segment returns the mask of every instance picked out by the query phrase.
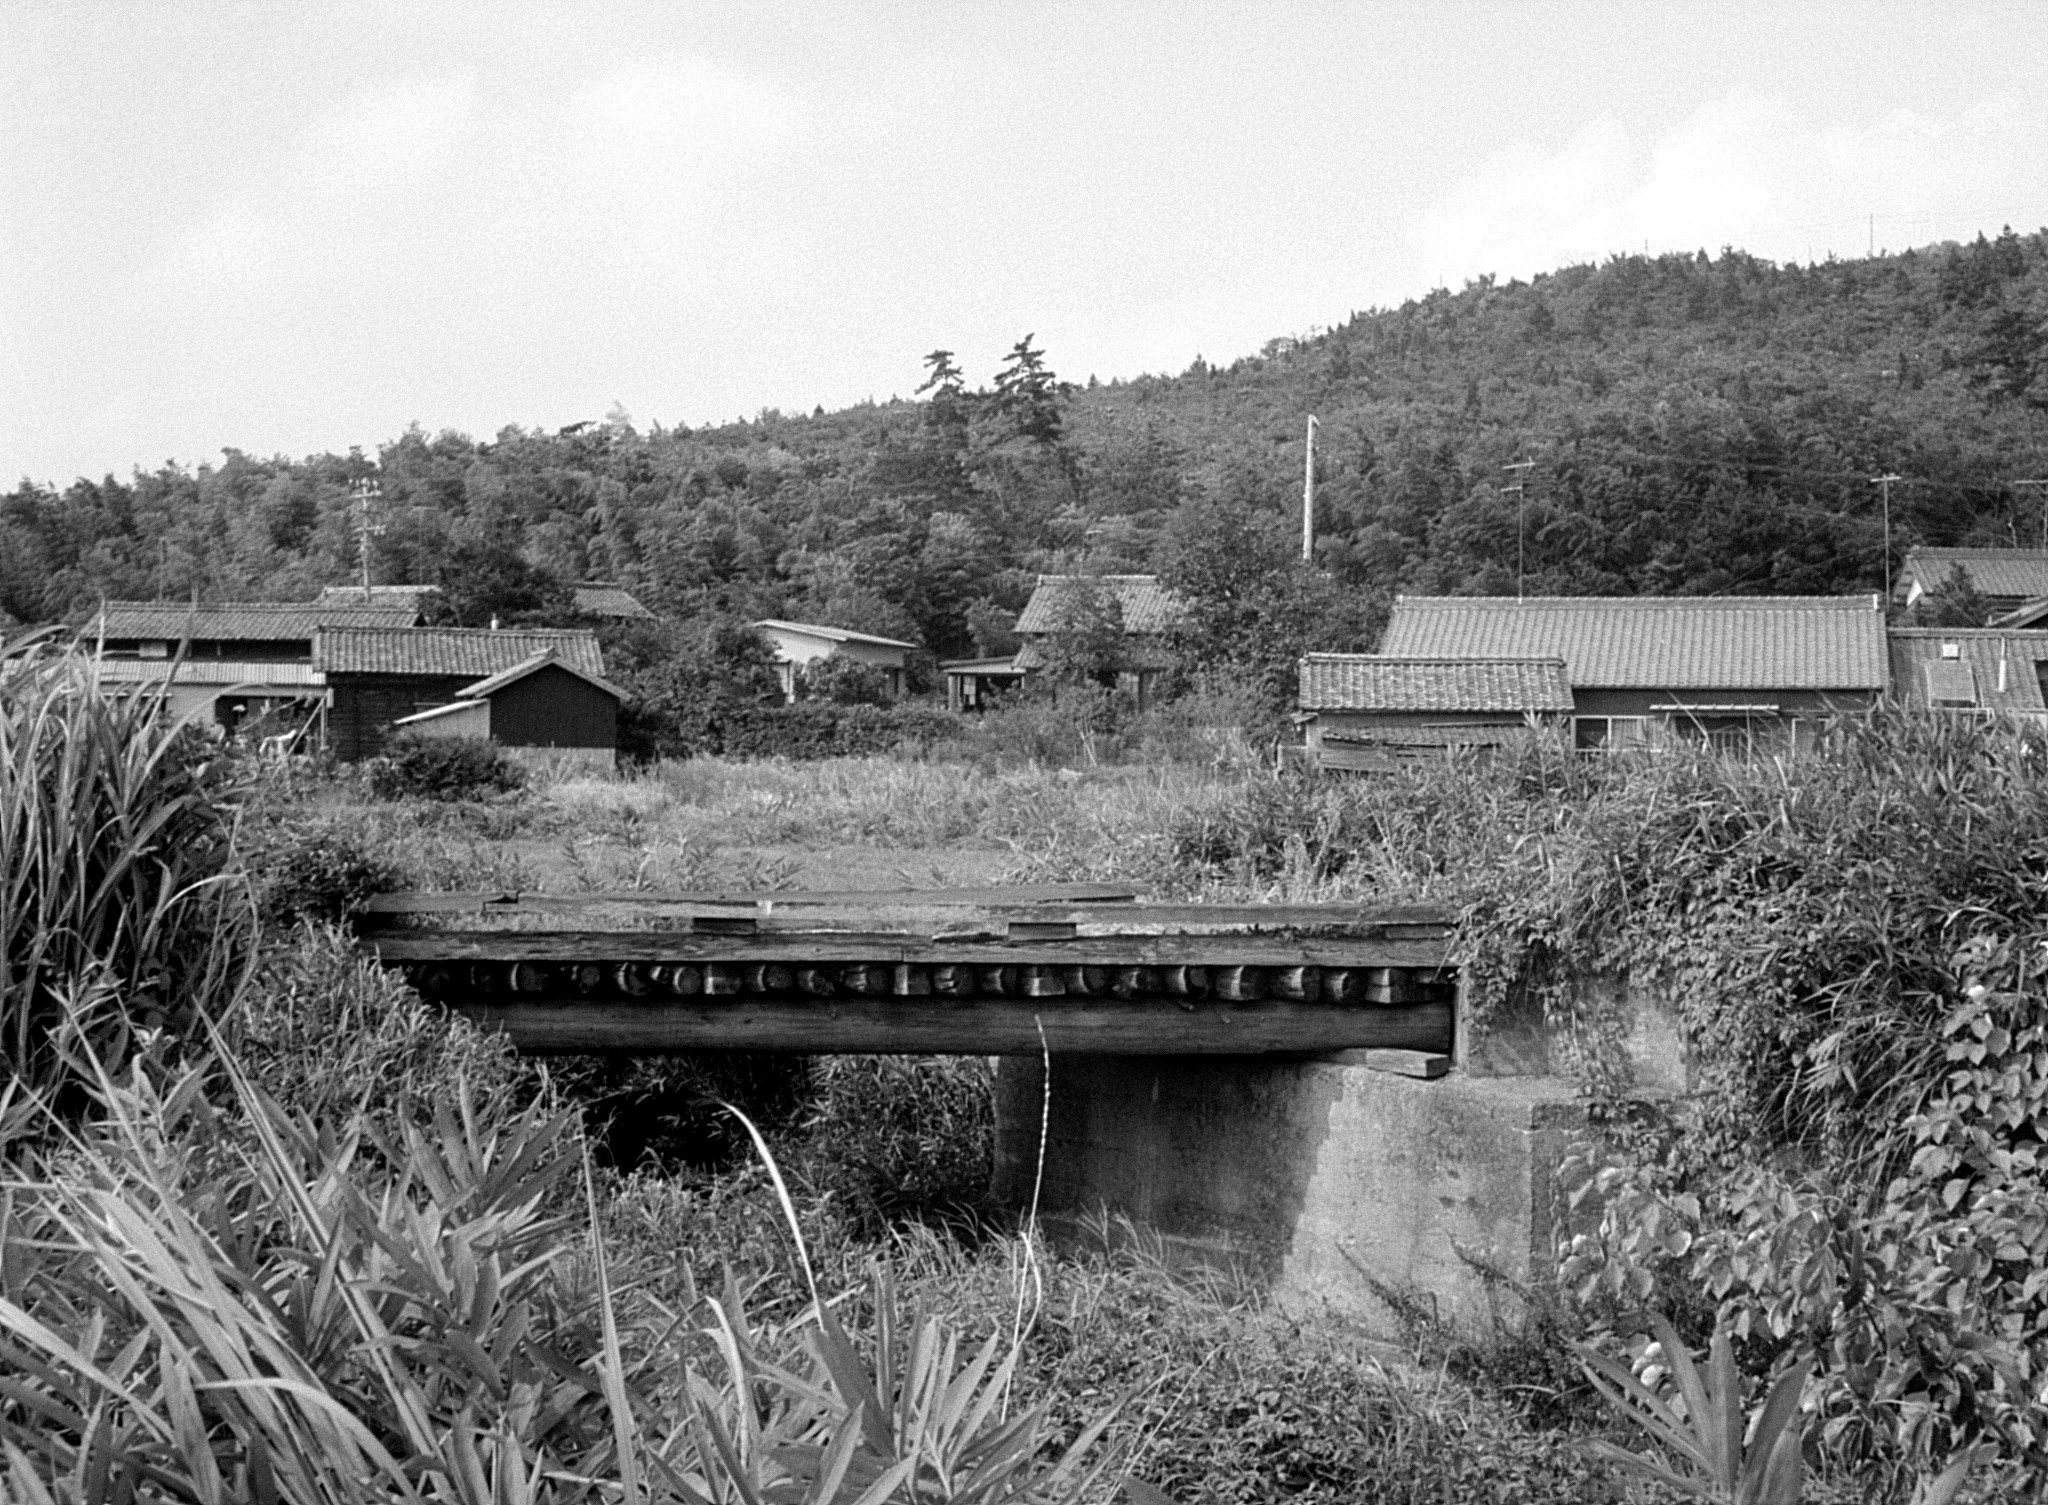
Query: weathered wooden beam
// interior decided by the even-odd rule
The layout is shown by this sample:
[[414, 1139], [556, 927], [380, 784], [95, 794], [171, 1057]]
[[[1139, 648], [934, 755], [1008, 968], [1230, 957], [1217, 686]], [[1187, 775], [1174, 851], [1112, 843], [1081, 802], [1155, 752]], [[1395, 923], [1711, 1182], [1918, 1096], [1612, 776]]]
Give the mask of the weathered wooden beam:
[[1169, 934], [1117, 934], [1058, 940], [1007, 942], [992, 937], [958, 940], [893, 931], [761, 930], [750, 935], [660, 931], [401, 931], [366, 937], [361, 946], [384, 962], [523, 961], [555, 966], [589, 961], [606, 967], [625, 962], [783, 963], [795, 966], [853, 963], [1149, 967], [1310, 966], [1436, 970], [1447, 962], [1444, 942], [1363, 937]]
[[505, 996], [456, 1003], [456, 1010], [485, 1027], [501, 1030], [524, 1052], [653, 1054], [718, 1049], [815, 1054], [1037, 1054], [1043, 1045], [1057, 1052], [1157, 1055], [1319, 1053], [1366, 1048], [1447, 1053], [1452, 1040], [1452, 1008], [1447, 1004], [1351, 1011], [1287, 1002], [1187, 1005], [1171, 999], [1016, 998], [959, 1001], [935, 997], [845, 997], [786, 1000], [740, 994], [726, 999], [589, 1000], [570, 997]]
[[574, 913], [593, 907], [659, 908], [696, 906], [787, 907], [856, 905], [891, 907], [1003, 907], [1042, 904], [1082, 905], [1133, 902], [1139, 890], [1127, 885], [1093, 883], [1056, 883], [1032, 885], [978, 886], [933, 889], [756, 891], [710, 890], [660, 892], [641, 890], [602, 891], [571, 894], [524, 893], [513, 891], [412, 892], [379, 894], [368, 900], [363, 913], [372, 918], [457, 913]]

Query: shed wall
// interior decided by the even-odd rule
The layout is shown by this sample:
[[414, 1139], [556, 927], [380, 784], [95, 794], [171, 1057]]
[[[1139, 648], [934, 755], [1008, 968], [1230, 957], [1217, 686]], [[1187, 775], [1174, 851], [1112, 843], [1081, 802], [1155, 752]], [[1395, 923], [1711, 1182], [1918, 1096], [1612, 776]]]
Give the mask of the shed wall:
[[613, 697], [555, 665], [545, 666], [490, 696], [492, 739], [506, 746], [614, 749], [617, 738], [617, 702]]
[[475, 681], [473, 676], [350, 675], [329, 673], [332, 700], [328, 724], [329, 746], [336, 757], [351, 762], [380, 755], [390, 724], [403, 716], [453, 701], [464, 686]]

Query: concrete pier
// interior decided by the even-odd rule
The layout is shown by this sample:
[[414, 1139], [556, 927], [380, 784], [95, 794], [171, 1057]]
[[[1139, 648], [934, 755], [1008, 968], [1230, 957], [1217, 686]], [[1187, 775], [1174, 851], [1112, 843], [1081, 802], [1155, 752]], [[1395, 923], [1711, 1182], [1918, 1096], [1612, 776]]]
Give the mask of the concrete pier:
[[[1196, 1257], [1235, 1261], [1257, 1275], [1283, 1305], [1334, 1307], [1394, 1327], [1390, 1300], [1418, 1302], [1447, 1323], [1479, 1336], [1518, 1319], [1514, 1285], [1547, 1278], [1552, 1256], [1553, 1171], [1583, 1122], [1583, 1106], [1567, 1083], [1546, 1075], [1418, 1079], [1358, 1066], [1273, 1057], [1053, 1055], [1040, 1212], [1056, 1219], [1119, 1211]], [[1019, 1206], [1029, 1203], [1038, 1162], [1044, 1075], [1037, 1057], [1004, 1057], [997, 1078], [996, 1193]]]

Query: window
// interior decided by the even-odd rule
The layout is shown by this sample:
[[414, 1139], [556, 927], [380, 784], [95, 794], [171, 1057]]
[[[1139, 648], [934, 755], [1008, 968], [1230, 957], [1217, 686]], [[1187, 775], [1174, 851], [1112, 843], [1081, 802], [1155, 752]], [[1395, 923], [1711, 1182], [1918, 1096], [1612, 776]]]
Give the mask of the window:
[[1646, 717], [1638, 716], [1599, 717], [1580, 716], [1574, 718], [1574, 747], [1581, 751], [1610, 753], [1624, 751], [1644, 746], [1649, 740]]
[[1937, 707], [1971, 707], [1978, 703], [1973, 666], [1956, 661], [1931, 662], [1924, 666], [1929, 703]]

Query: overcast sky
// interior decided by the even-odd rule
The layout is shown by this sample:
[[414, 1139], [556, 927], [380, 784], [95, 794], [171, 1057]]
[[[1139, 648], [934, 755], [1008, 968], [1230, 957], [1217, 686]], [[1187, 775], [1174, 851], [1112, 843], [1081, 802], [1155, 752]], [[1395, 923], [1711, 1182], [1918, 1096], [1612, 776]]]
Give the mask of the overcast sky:
[[622, 405], [642, 428], [910, 394], [926, 350], [949, 346], [978, 383], [1028, 330], [1067, 379], [1183, 370], [1491, 272], [1506, 278], [1622, 251], [1739, 247], [1778, 261], [1866, 251], [1911, 245], [2048, 223], [2048, 3], [1774, 4], [998, 4], [364, 4], [45, 4], [0, 0], [0, 486], [215, 459], [222, 447], [296, 455], [390, 440], [409, 422], [486, 437], [508, 423], [554, 428]]

